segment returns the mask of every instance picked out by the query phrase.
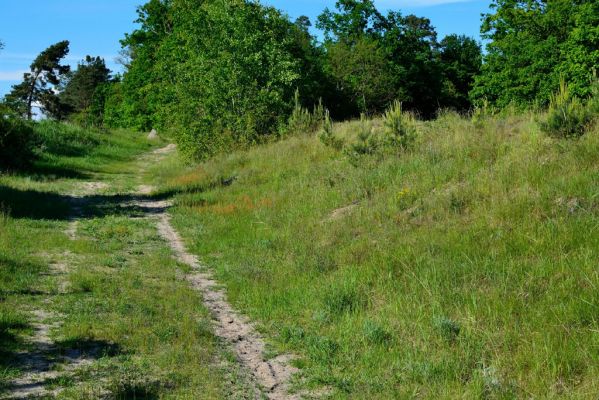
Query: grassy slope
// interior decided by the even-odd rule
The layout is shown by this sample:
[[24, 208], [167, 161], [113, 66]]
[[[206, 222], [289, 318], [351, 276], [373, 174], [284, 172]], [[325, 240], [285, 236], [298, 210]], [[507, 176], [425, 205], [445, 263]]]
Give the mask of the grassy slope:
[[[24, 339], [32, 332], [33, 310], [41, 310], [63, 325], [50, 332], [60, 352], [75, 349], [93, 350], [101, 359], [72, 376], [68, 373], [53, 385], [68, 388], [60, 396], [64, 398], [96, 398], [100, 392], [119, 398], [221, 398], [229, 389], [221, 385], [224, 374], [214, 363], [218, 345], [212, 335], [208, 316], [199, 299], [177, 272], [182, 267], [174, 261], [168, 248], [158, 237], [154, 224], [146, 220], [131, 220], [125, 212], [117, 212], [110, 196], [128, 191], [140, 184], [142, 163], [137, 157], [156, 146], [139, 135], [123, 131], [111, 133], [93, 132], [56, 124], [44, 123], [36, 128], [43, 142], [39, 159], [28, 172], [0, 175], [0, 201], [3, 211], [0, 216], [0, 396], [6, 381], [21, 374], [13, 360], [17, 351], [33, 350]], [[110, 185], [103, 189], [106, 206], [96, 217], [79, 221], [77, 240], [70, 240], [65, 232], [69, 223], [66, 217], [69, 213], [68, 193], [84, 193], [89, 180]]]
[[[331, 384], [338, 398], [591, 398], [599, 392], [599, 269], [599, 129], [578, 140], [556, 140], [541, 135], [532, 116], [508, 117], [477, 124], [449, 114], [433, 122], [423, 124], [415, 150], [400, 157], [363, 158], [355, 168], [344, 155], [322, 145], [316, 137], [300, 137], [220, 157], [194, 168], [184, 168], [174, 160], [155, 169], [165, 191], [186, 192], [178, 195], [174, 220], [193, 250], [214, 268], [236, 306], [262, 323], [262, 329], [274, 337], [276, 347], [301, 354], [304, 373], [316, 384]], [[341, 137], [353, 136], [356, 122], [335, 126]], [[358, 205], [345, 211], [333, 211], [352, 204]], [[221, 184], [234, 176], [232, 185]]]

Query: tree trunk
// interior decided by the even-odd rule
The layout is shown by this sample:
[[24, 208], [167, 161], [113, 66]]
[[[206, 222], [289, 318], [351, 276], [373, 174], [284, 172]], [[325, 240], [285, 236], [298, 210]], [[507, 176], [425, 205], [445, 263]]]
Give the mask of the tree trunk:
[[27, 99], [27, 118], [28, 120], [32, 120], [32, 106], [35, 88], [38, 79], [41, 72], [40, 71], [36, 71], [34, 76], [33, 76]]

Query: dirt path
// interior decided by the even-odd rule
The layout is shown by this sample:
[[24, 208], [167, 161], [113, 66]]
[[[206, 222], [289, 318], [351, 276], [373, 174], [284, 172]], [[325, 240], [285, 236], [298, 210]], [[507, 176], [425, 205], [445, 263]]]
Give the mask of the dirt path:
[[[214, 326], [216, 335], [230, 344], [242, 366], [248, 371], [256, 384], [262, 388], [266, 397], [273, 400], [292, 399], [301, 399], [300, 395], [289, 394], [291, 379], [298, 370], [290, 364], [294, 356], [288, 355], [281, 355], [268, 361], [265, 357], [266, 343], [264, 339], [256, 330], [253, 324], [245, 317], [236, 312], [228, 302], [224, 290], [220, 289], [209, 269], [202, 266], [197, 257], [187, 251], [181, 238], [172, 225], [170, 216], [166, 211], [171, 203], [164, 201], [141, 201], [137, 204], [143, 208], [152, 210], [151, 214], [158, 220], [158, 230], [162, 238], [168, 243], [177, 259], [192, 268], [193, 272], [185, 277], [202, 296], [206, 307], [214, 316]], [[172, 145], [154, 152], [153, 155], [160, 157], [176, 149]], [[152, 188], [148, 186], [142, 186], [138, 189], [145, 194], [151, 193]]]
[[[290, 364], [293, 358], [289, 355], [281, 355], [272, 359], [265, 359], [266, 342], [247, 318], [236, 312], [226, 299], [226, 293], [220, 288], [209, 270], [201, 265], [197, 257], [187, 251], [183, 242], [171, 223], [171, 219], [167, 211], [172, 204], [168, 201], [156, 201], [147, 199], [155, 189], [148, 185], [139, 185], [135, 194], [120, 206], [127, 207], [133, 205], [140, 208], [144, 213], [144, 218], [156, 221], [159, 234], [168, 244], [177, 260], [193, 269], [184, 277], [201, 296], [206, 307], [213, 315], [215, 333], [234, 352], [244, 375], [249, 375], [253, 393], [244, 393], [243, 398], [260, 398], [264, 396], [269, 399], [277, 400], [302, 398], [301, 394], [289, 394], [292, 377], [298, 370]], [[60, 355], [49, 333], [60, 325], [60, 317], [37, 309], [34, 313], [34, 333], [29, 340], [34, 350], [23, 354], [19, 364], [23, 367], [24, 373], [12, 382], [12, 389], [7, 399], [23, 399], [43, 396], [52, 397], [59, 393], [60, 389], [48, 389], [47, 383], [72, 373], [79, 367], [93, 362], [93, 357], [89, 359], [82, 354], [76, 354], [70, 351]], [[99, 182], [83, 182], [77, 192], [71, 195], [71, 213], [65, 234], [72, 240], [76, 240], [79, 220], [84, 217], [89, 196], [94, 196], [97, 192], [108, 188], [106, 184]], [[149, 165], [158, 161], [176, 149], [173, 144], [142, 156], [139, 160], [141, 173]], [[68, 262], [61, 264], [60, 274], [66, 276], [69, 271]], [[60, 372], [55, 368], [60, 363]], [[59, 279], [58, 286], [63, 285]]]
[[194, 288], [203, 295], [205, 305], [212, 313], [215, 319], [215, 333], [232, 345], [235, 352], [242, 365], [250, 371], [254, 379], [265, 390], [268, 399], [288, 399], [299, 398], [288, 393], [291, 378], [298, 370], [290, 365], [293, 356], [283, 355], [267, 361], [264, 356], [266, 346], [264, 340], [248, 319], [236, 313], [227, 301], [224, 291], [219, 289], [211, 273], [201, 266], [196, 256], [187, 252], [181, 239], [170, 223], [170, 218], [166, 213], [159, 216], [159, 221], [158, 225], [160, 234], [170, 245], [179, 261], [192, 267], [195, 272], [186, 276]]

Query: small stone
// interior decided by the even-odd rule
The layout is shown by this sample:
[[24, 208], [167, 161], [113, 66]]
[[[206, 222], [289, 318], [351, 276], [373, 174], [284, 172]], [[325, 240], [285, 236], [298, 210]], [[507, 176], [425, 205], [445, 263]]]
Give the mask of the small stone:
[[148, 134], [147, 138], [150, 140], [154, 140], [158, 138], [158, 134], [156, 130], [154, 129], [153, 128], [149, 134]]

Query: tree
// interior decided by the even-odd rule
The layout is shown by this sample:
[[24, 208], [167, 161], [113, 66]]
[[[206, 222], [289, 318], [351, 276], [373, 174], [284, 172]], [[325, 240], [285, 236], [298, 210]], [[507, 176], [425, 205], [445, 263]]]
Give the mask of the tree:
[[376, 8], [372, 0], [338, 0], [335, 13], [327, 8], [319, 17], [317, 26], [324, 31], [327, 68], [333, 80], [353, 105], [347, 111], [354, 115], [358, 112], [373, 113], [383, 111], [393, 99], [397, 99], [403, 102], [406, 107], [417, 110], [424, 116], [431, 116], [441, 104], [442, 80], [440, 62], [436, 52], [437, 44], [436, 33], [429, 20], [412, 15], [403, 16], [398, 12], [391, 11], [386, 15], [381, 14]]
[[37, 57], [30, 66], [31, 72], [24, 74], [24, 79], [22, 83], [13, 86], [12, 90], [6, 97], [6, 102], [16, 111], [28, 119], [32, 119], [33, 114], [32, 110], [34, 103], [39, 103], [43, 111], [55, 112], [58, 104], [58, 98], [53, 90], [53, 86], [58, 85], [63, 77], [70, 71], [69, 65], [61, 65], [60, 62], [69, 52], [69, 41], [62, 41], [49, 47], [41, 53]]
[[359, 112], [370, 113], [384, 109], [396, 96], [393, 68], [384, 51], [376, 40], [363, 37], [355, 39], [353, 46], [343, 41], [328, 44], [327, 54], [330, 71], [337, 83], [338, 90], [353, 104], [357, 105]]
[[470, 101], [468, 96], [473, 87], [475, 78], [480, 72], [482, 64], [482, 55], [480, 45], [473, 39], [463, 35], [459, 36], [454, 34], [446, 37], [439, 43], [439, 57], [442, 65], [444, 78], [444, 98], [443, 103], [452, 108], [463, 111], [471, 107]]
[[384, 19], [377, 9], [372, 0], [337, 0], [335, 7], [338, 11], [334, 12], [326, 8], [318, 18], [317, 27], [324, 31], [327, 41], [343, 41], [351, 43], [358, 40], [366, 35], [378, 37], [380, 33], [380, 29]]
[[499, 106], [505, 106], [511, 103], [526, 105], [533, 103], [547, 104], [552, 93], [557, 90], [561, 78], [565, 78], [574, 95], [585, 96], [590, 93], [593, 70], [599, 63], [599, 2], [579, 0], [494, 0], [492, 6], [495, 12], [484, 15], [481, 31], [484, 39], [489, 41], [481, 74], [477, 77], [471, 97], [478, 101], [485, 99]]
[[81, 112], [88, 109], [92, 105], [92, 101], [95, 93], [98, 87], [110, 81], [110, 71], [106, 66], [104, 59], [97, 57], [86, 56], [85, 60], [79, 63], [77, 69], [69, 75], [67, 82], [59, 96], [60, 100], [71, 108], [75, 112]]
[[322, 64], [322, 51], [315, 46], [315, 40], [309, 33], [309, 19], [301, 18], [295, 24], [274, 8], [243, 0], [151, 0], [137, 10], [139, 27], [121, 42], [130, 59], [126, 61], [127, 69], [121, 81], [112, 85], [108, 93], [104, 115], [107, 123], [144, 130], [154, 128], [176, 132], [181, 149], [196, 158], [203, 158], [234, 144], [260, 142], [266, 136], [279, 134], [291, 111], [295, 89], [299, 89], [303, 100], [317, 103], [323, 91], [321, 84], [325, 81]]

